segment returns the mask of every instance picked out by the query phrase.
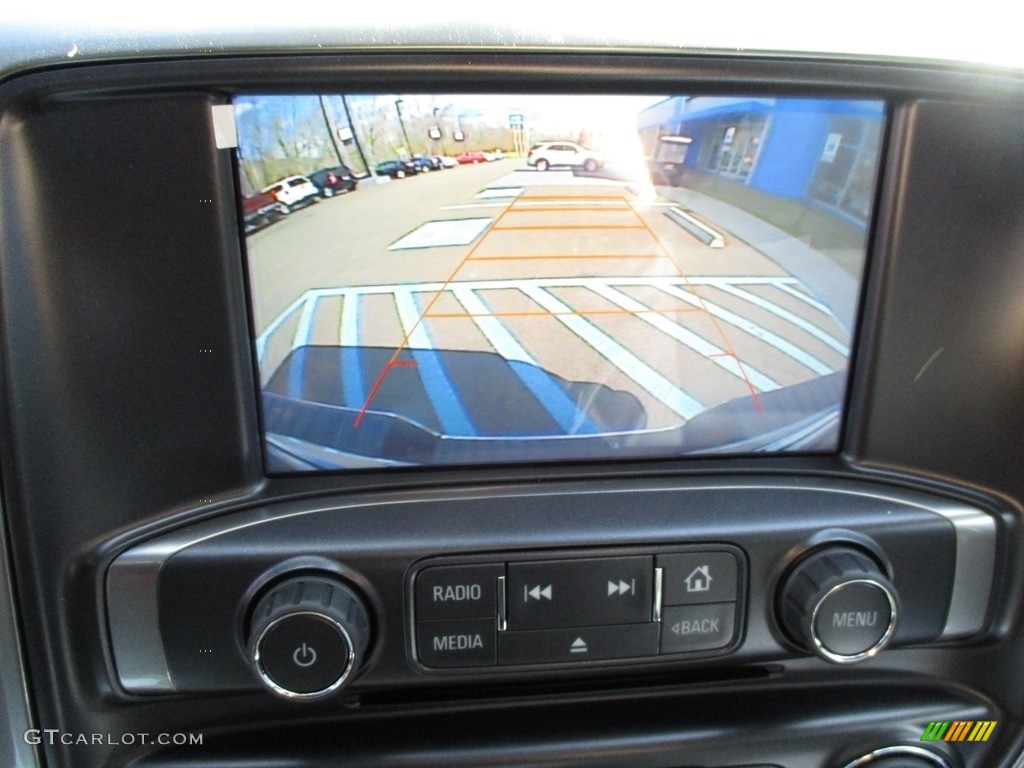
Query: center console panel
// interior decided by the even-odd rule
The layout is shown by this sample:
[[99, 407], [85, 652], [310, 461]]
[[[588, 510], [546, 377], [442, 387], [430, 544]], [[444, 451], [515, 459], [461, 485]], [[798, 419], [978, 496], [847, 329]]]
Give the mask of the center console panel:
[[[368, 617], [368, 639], [345, 683], [352, 691], [464, 683], [467, 678], [494, 683], [586, 675], [600, 671], [646, 671], [773, 662], [815, 653], [833, 662], [849, 663], [873, 656], [884, 648], [975, 639], [986, 632], [996, 571], [997, 519], [972, 506], [915, 492], [860, 482], [739, 477], [720, 481], [649, 481], [641, 488], [609, 482], [529, 488], [441, 490], [276, 504], [199, 524], [128, 550], [112, 563], [105, 583], [113, 651], [120, 686], [129, 695], [255, 690], [262, 678], [254, 664], [254, 609], [272, 591], [301, 579], [313, 580], [317, 595], [338, 588], [356, 595]], [[309, 665], [316, 632], [292, 634], [294, 673]], [[312, 612], [324, 623], [345, 625], [349, 613], [331, 614], [333, 596]]]

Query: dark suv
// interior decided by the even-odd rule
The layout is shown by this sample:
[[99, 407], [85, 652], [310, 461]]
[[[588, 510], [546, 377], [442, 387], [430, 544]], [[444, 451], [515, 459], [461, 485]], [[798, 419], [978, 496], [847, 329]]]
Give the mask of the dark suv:
[[322, 169], [310, 175], [309, 179], [319, 191], [322, 197], [331, 197], [340, 192], [346, 192], [355, 191], [357, 187], [357, 181], [351, 169], [344, 164], [335, 167]]

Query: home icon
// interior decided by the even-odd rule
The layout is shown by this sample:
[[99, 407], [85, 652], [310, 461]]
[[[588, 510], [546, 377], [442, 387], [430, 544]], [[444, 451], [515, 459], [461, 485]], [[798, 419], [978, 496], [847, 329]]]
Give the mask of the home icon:
[[710, 574], [708, 565], [701, 565], [694, 569], [692, 573], [685, 578], [686, 588], [686, 592], [704, 592], [709, 591], [712, 578]]

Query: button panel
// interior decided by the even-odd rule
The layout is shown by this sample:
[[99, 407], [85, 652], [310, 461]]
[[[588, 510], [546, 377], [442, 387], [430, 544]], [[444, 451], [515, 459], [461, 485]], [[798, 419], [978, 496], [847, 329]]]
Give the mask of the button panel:
[[508, 567], [508, 630], [514, 630], [628, 624], [650, 621], [652, 616], [653, 557], [621, 557], [617, 558], [595, 558], [519, 563], [511, 563]]
[[726, 544], [637, 548], [606, 555], [585, 550], [566, 553], [546, 553], [541, 557], [518, 553], [428, 559], [412, 570], [409, 580], [413, 658], [426, 670], [445, 671], [548, 665], [572, 666], [586, 663], [719, 656], [734, 649], [742, 632], [745, 610], [746, 559], [740, 549]]

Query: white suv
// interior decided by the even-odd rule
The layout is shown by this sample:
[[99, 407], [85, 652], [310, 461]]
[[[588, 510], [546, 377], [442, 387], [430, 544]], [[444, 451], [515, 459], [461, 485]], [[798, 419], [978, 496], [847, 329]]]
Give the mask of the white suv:
[[272, 193], [278, 201], [281, 212], [285, 214], [290, 213], [294, 208], [310, 204], [319, 200], [319, 190], [306, 176], [289, 176], [261, 190]]
[[552, 141], [534, 145], [530, 150], [527, 159], [527, 165], [535, 167], [540, 171], [545, 171], [552, 167], [564, 167], [581, 168], [589, 172], [595, 171], [603, 165], [603, 159], [599, 154], [587, 149], [576, 143], [568, 141]]

